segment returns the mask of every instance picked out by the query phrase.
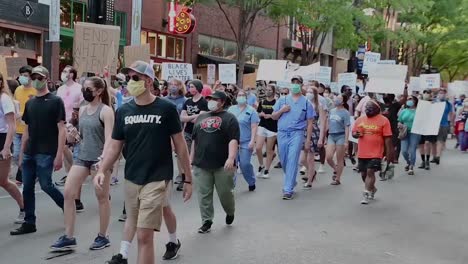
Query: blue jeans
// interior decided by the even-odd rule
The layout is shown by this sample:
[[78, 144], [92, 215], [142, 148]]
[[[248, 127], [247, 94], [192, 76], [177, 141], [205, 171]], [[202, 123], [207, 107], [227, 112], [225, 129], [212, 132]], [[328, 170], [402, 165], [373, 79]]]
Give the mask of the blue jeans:
[[22, 134], [15, 133], [13, 139], [13, 160], [16, 165], [18, 165], [18, 162], [21, 149], [22, 138]]
[[36, 178], [38, 178], [42, 190], [50, 196], [59, 207], [63, 210], [64, 204], [64, 199], [63, 195], [55, 186], [52, 182], [53, 165], [55, 157], [51, 155], [38, 154], [34, 155], [28, 155], [24, 154], [22, 167], [23, 173], [23, 193], [25, 216], [25, 222], [29, 224], [35, 224], [36, 220], [35, 211], [35, 188]]
[[297, 130], [295, 131], [286, 132], [284, 131], [278, 131], [277, 137], [279, 154], [281, 163], [284, 173], [283, 194], [292, 194], [297, 183], [296, 179], [298, 168], [300, 153], [304, 143], [304, 130]]
[[241, 170], [244, 178], [250, 187], [251, 186], [255, 185], [256, 181], [253, 165], [251, 163], [251, 159], [253, 151], [248, 148], [248, 142], [244, 143], [242, 143], [241, 142], [238, 156], [239, 164]]
[[416, 152], [420, 139], [420, 135], [418, 134], [408, 133], [406, 137], [405, 138], [401, 140], [401, 152], [404, 158], [408, 165], [413, 166], [415, 165], [416, 159]]

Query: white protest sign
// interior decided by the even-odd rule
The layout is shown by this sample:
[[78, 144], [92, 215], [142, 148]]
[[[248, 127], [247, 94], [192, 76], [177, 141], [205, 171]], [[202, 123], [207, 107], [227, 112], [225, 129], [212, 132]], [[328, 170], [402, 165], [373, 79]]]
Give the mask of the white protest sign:
[[221, 82], [222, 83], [231, 84], [235, 84], [236, 82], [236, 64], [220, 64], [218, 65], [219, 69], [219, 79]]
[[410, 76], [409, 87], [409, 91], [413, 92], [414, 91], [422, 91], [420, 83], [420, 77], [416, 77], [412, 76], [411, 78]]
[[331, 67], [321, 66], [319, 67], [319, 71], [320, 72], [316, 73], [315, 80], [326, 85], [330, 85], [331, 79], [331, 75], [332, 69]]
[[77, 22], [74, 26], [75, 33], [74, 37], [73, 52], [74, 67], [78, 72], [78, 76], [85, 72], [96, 73], [103, 73], [105, 68], [107, 67], [110, 74], [114, 76], [117, 72], [118, 64], [118, 55], [120, 36], [120, 27], [114, 26], [95, 24], [91, 23]]
[[337, 93], [337, 95], [340, 91], [340, 89], [338, 89], [338, 83], [336, 82], [331, 82], [329, 86], [330, 86], [330, 88], [333, 93]]
[[320, 69], [320, 63], [318, 62], [307, 66], [301, 66], [295, 70], [291, 70], [287, 71], [287, 76], [285, 80], [287, 81], [291, 81], [292, 77], [298, 75], [302, 77], [304, 82], [315, 80], [316, 74], [319, 73]]
[[207, 83], [210, 84], [215, 84], [216, 74], [216, 65], [214, 64], [208, 64], [207, 67]]
[[370, 52], [366, 52], [364, 58], [362, 72], [363, 74], [367, 74], [370, 65], [377, 64], [380, 60], [381, 54], [379, 53]]
[[426, 89], [435, 89], [440, 88], [441, 81], [440, 74], [438, 73], [434, 74], [421, 74], [420, 77], [420, 81], [421, 89], [425, 90]]
[[451, 83], [449, 83], [448, 86], [448, 94], [450, 97], [454, 97], [458, 98], [461, 94], [468, 95], [468, 81], [462, 81], [458, 80]]
[[435, 103], [428, 101], [420, 100], [417, 107], [411, 133], [422, 135], [438, 135], [440, 124], [445, 108], [446, 102], [441, 102]]
[[351, 132], [354, 126], [355, 120], [353, 116], [350, 116], [350, 127], [349, 125], [350, 131], [348, 139], [349, 141], [357, 144], [358, 143], [358, 139], [353, 137]]
[[396, 61], [394, 60], [381, 60], [376, 63], [381, 64], [385, 64], [396, 65]]
[[288, 61], [284, 60], [260, 60], [256, 80], [273, 81], [284, 81], [286, 77], [286, 66]]
[[366, 92], [382, 93], [389, 94], [403, 94], [407, 72], [407, 65], [376, 64], [374, 64], [369, 67], [369, 80], [366, 86]]
[[168, 81], [174, 78], [180, 80], [184, 82], [188, 80], [192, 80], [193, 78], [193, 73], [192, 64], [184, 63], [162, 63], [162, 79]]
[[356, 86], [357, 79], [357, 75], [354, 73], [342, 73], [338, 74], [338, 94], [341, 90], [342, 86], [346, 85], [353, 89], [354, 90]]
[[291, 82], [283, 81], [277, 81], [276, 83], [279, 88], [291, 88]]

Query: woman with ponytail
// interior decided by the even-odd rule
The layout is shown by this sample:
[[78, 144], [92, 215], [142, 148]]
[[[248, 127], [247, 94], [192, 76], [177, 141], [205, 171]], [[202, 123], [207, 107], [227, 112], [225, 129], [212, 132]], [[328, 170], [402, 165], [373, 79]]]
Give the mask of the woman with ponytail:
[[[77, 245], [76, 239], [74, 237], [74, 230], [76, 215], [76, 209], [74, 200], [78, 197], [80, 188], [89, 175], [94, 176], [97, 170], [96, 166], [111, 135], [114, 123], [114, 113], [111, 107], [111, 102], [106, 82], [102, 78], [96, 77], [91, 77], [85, 81], [82, 89], [83, 97], [88, 103], [80, 108], [79, 117], [79, 127], [81, 139], [81, 145], [79, 154], [72, 167], [65, 185], [64, 194], [64, 198], [65, 234], [58, 239], [51, 247], [51, 250], [57, 251], [74, 249]], [[102, 190], [96, 189], [96, 196], [98, 200], [100, 217], [100, 225], [99, 232], [95, 240], [90, 247], [91, 250], [98, 250], [111, 246], [107, 233], [110, 215], [109, 187], [110, 183], [108, 182], [103, 186]]]

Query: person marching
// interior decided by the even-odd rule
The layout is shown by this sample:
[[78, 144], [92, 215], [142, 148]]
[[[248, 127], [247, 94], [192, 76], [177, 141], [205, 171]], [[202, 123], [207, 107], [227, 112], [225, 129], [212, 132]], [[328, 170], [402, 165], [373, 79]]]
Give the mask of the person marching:
[[[274, 147], [276, 142], [277, 128], [277, 120], [272, 119], [273, 107], [276, 102], [275, 96], [276, 94], [276, 87], [274, 84], [270, 84], [265, 88], [266, 98], [260, 101], [257, 111], [259, 113], [260, 121], [257, 131], [256, 146], [256, 152], [259, 164], [259, 167], [257, 177], [261, 177], [265, 179], [269, 178], [269, 172], [272, 162], [274, 158]], [[263, 154], [263, 147], [266, 140], [266, 163], [264, 163]]]
[[240, 90], [237, 95], [237, 104], [230, 107], [228, 111], [237, 117], [240, 128], [240, 134], [239, 153], [238, 157], [239, 161], [239, 165], [244, 178], [248, 184], [249, 191], [254, 191], [256, 188], [256, 178], [251, 160], [252, 155], [255, 144], [255, 135], [257, 134], [258, 124], [260, 121], [258, 114], [254, 107], [247, 104], [247, 94], [242, 90]]
[[370, 200], [373, 200], [377, 189], [375, 186], [375, 172], [380, 171], [383, 156], [385, 151], [388, 160], [393, 160], [392, 134], [390, 122], [387, 118], [380, 114], [380, 107], [378, 103], [373, 100], [367, 102], [365, 110], [366, 116], [362, 116], [357, 119], [354, 125], [352, 132], [353, 137], [358, 139], [358, 166], [362, 179], [365, 184], [365, 189], [363, 193], [363, 199], [360, 204], [368, 204]]
[[[121, 244], [121, 251], [128, 253], [128, 248], [136, 231], [138, 242], [138, 261], [133, 263], [143, 264], [154, 263], [154, 231], [160, 231], [163, 214], [163, 208], [168, 202], [168, 186], [171, 182], [173, 177], [173, 165], [171, 139], [174, 144], [176, 152], [186, 173], [186, 181], [184, 187], [184, 200], [187, 201], [191, 196], [191, 175], [188, 151], [183, 135], [178, 112], [175, 105], [150, 93], [154, 79], [154, 70], [151, 65], [143, 61], [136, 61], [128, 68], [121, 69], [123, 73], [129, 75], [130, 79], [126, 90], [136, 99], [121, 106], [117, 111], [111, 140], [107, 143], [97, 174], [94, 179], [95, 187], [101, 190], [109, 184], [110, 174], [104, 173], [111, 169], [118, 158], [125, 144], [123, 154], [126, 159], [125, 170], [125, 202], [127, 214], [126, 224], [132, 232], [125, 232], [124, 239]], [[116, 264], [128, 263], [128, 255], [117, 254], [107, 263]]]
[[[313, 120], [315, 116], [315, 112], [311, 103], [303, 96], [301, 87], [303, 82], [302, 77], [295, 75], [292, 79], [291, 94], [284, 98], [282, 98], [276, 102], [272, 116], [273, 119], [278, 120], [278, 146], [281, 164], [284, 172], [283, 195], [283, 200], [289, 200], [293, 199], [295, 185], [297, 184], [296, 179], [298, 168], [300, 152], [303, 147], [306, 152], [310, 152], [313, 124]], [[307, 133], [304, 139], [304, 132], [307, 128]]]
[[24, 221], [24, 205], [21, 193], [16, 185], [8, 179], [11, 167], [12, 155], [13, 139], [15, 135], [16, 126], [15, 121], [15, 106], [9, 91], [2, 74], [0, 72], [0, 146], [1, 150], [0, 155], [0, 186], [7, 191], [12, 198], [14, 198], [19, 207], [20, 211], [15, 223], [21, 225]]
[[[430, 159], [431, 149], [432, 149], [434, 158], [436, 156], [435, 153], [437, 141], [437, 135], [424, 135], [420, 136], [419, 149], [422, 161], [421, 165], [417, 168], [421, 169], [430, 170]], [[422, 100], [427, 101], [433, 101], [432, 94], [431, 90], [425, 90], [424, 92], [423, 90]], [[431, 120], [426, 120], [426, 122], [431, 122]]]
[[213, 192], [215, 187], [222, 206], [226, 214], [225, 223], [229, 225], [233, 224], [235, 209], [234, 186], [235, 163], [238, 152], [240, 137], [240, 128], [236, 117], [231, 113], [224, 110], [229, 103], [227, 94], [218, 90], [208, 97], [208, 108], [210, 112], [202, 114], [198, 118], [193, 130], [191, 155], [195, 179], [197, 188], [198, 200], [202, 221], [202, 226], [198, 229], [198, 233], [206, 233], [210, 232], [214, 217], [213, 198]]
[[416, 152], [420, 139], [420, 134], [411, 133], [416, 112], [418, 101], [417, 97], [411, 95], [406, 102], [406, 108], [399, 113], [398, 122], [399, 122], [398, 126], [400, 131], [406, 131], [404, 136], [404, 138], [402, 134], [401, 143], [401, 152], [407, 164], [405, 167], [405, 171], [407, 171], [409, 175], [414, 175], [414, 167], [416, 160]]
[[[80, 109], [79, 118], [81, 140], [81, 144], [78, 156], [73, 165], [66, 180], [64, 192], [65, 202], [64, 206], [65, 224], [65, 235], [62, 236], [50, 247], [52, 251], [60, 251], [73, 249], [78, 245], [74, 236], [74, 229], [76, 217], [76, 209], [75, 200], [79, 195], [80, 188], [88, 176], [96, 173], [96, 166], [105, 147], [105, 143], [111, 136], [114, 120], [114, 114], [112, 109], [107, 85], [104, 80], [98, 77], [92, 77], [84, 82], [83, 92], [83, 97], [89, 103]], [[110, 246], [110, 241], [107, 235], [107, 229], [109, 224], [110, 212], [109, 190], [110, 182], [106, 182], [101, 190], [96, 188], [96, 196], [99, 204], [100, 222], [100, 226], [98, 235], [90, 247], [91, 250], [99, 250]], [[104, 173], [111, 174], [110, 170]]]
[[20, 164], [22, 164], [23, 178], [23, 193], [25, 216], [25, 222], [18, 228], [10, 232], [11, 235], [21, 235], [36, 232], [35, 199], [35, 190], [36, 179], [38, 179], [41, 189], [51, 197], [57, 205], [63, 210], [64, 204], [64, 198], [61, 192], [56, 188], [52, 182], [52, 172], [60, 170], [63, 164], [63, 154], [65, 146], [65, 110], [63, 102], [59, 97], [50, 93], [46, 83], [49, 76], [49, 72], [44, 66], [37, 66], [31, 72], [32, 85], [37, 91], [37, 96], [30, 99], [26, 104], [25, 110], [22, 118], [26, 125], [22, 140], [22, 147], [20, 157]]
[[438, 95], [437, 102], [444, 102], [445, 104], [444, 110], [440, 124], [439, 132], [437, 136], [437, 143], [432, 146], [435, 154], [433, 158], [430, 162], [439, 165], [440, 163], [440, 159], [444, 150], [445, 150], [446, 144], [447, 139], [450, 132], [450, 124], [454, 124], [455, 114], [453, 105], [447, 99], [447, 90], [443, 89], [440, 89]]

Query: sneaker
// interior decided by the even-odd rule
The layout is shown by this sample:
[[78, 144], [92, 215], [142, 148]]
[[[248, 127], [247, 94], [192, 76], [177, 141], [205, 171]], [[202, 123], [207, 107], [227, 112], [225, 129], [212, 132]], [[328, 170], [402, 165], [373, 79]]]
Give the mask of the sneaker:
[[303, 187], [304, 190], [311, 190], [312, 189], [312, 185], [310, 184], [305, 183]]
[[122, 214], [118, 219], [119, 222], [125, 222], [127, 218], [127, 215], [126, 214]]
[[410, 167], [410, 165], [406, 165], [404, 168], [405, 171], [409, 171]]
[[434, 158], [429, 162], [432, 163], [436, 163], [437, 161], [436, 162], [436, 157], [432, 157]]
[[300, 175], [305, 175], [306, 174], [307, 168], [304, 166], [303, 165], [300, 169]]
[[128, 264], [128, 260], [123, 258], [124, 257], [120, 254], [116, 254], [118, 255], [114, 255], [111, 259], [111, 260], [106, 262], [106, 264]]
[[364, 191], [363, 194], [363, 200], [361, 200], [361, 204], [368, 204], [370, 199], [370, 192], [366, 191]]
[[17, 224], [22, 224], [24, 223], [25, 213], [24, 211], [20, 211], [17, 218], [15, 219], [14, 223]]
[[66, 251], [74, 249], [77, 247], [77, 243], [75, 238], [69, 238], [65, 235], [62, 235], [51, 247], [50, 245], [50, 250], [53, 251]]
[[408, 170], [408, 175], [414, 175], [414, 173], [413, 166], [410, 166]]
[[235, 216], [233, 215], [226, 215], [226, 217], [225, 221], [227, 225], [231, 225], [233, 223]]
[[261, 178], [266, 179], [270, 178], [269, 175], [269, 171], [268, 170], [264, 170], [263, 172], [263, 176], [262, 174]]
[[425, 165], [425, 169], [428, 170], [430, 170], [430, 162], [428, 161], [426, 161]]
[[380, 181], [386, 181], [387, 179], [387, 178], [384, 171], [380, 171], [379, 174]]
[[264, 172], [265, 166], [259, 166], [258, 170], [257, 177], [261, 177], [259, 176], [262, 175], [263, 170]]
[[375, 196], [376, 193], [378, 189], [376, 188], [371, 192], [370, 193], [369, 198], [370, 200], [374, 200]]
[[79, 200], [75, 200], [76, 212], [79, 213], [83, 212], [84, 211], [84, 207], [83, 203]]
[[254, 185], [249, 186], [249, 188], [248, 188], [250, 192], [251, 192], [255, 191], [256, 187], [255, 183]]
[[183, 191], [184, 182], [180, 182], [177, 187], [176, 190], [177, 191]]
[[423, 161], [419, 167], [417, 168], [421, 169], [425, 169], [426, 165], [427, 164]]
[[353, 157], [348, 158], [351, 160], [352, 165], [355, 165], [356, 163], [356, 159]]
[[440, 157], [436, 157], [435, 159], [435, 163], [436, 165], [440, 165]]
[[293, 194], [285, 193], [284, 195], [283, 193], [283, 198], [281, 199], [286, 200], [292, 200], [293, 198]]
[[323, 163], [322, 165], [321, 163], [318, 170], [318, 174], [319, 173], [321, 174], [325, 172], [324, 167]]
[[33, 233], [37, 231], [36, 226], [35, 224], [23, 223], [20, 227], [10, 232], [10, 235], [13, 236], [26, 234]]
[[282, 167], [281, 163], [279, 161], [274, 167], [274, 168], [279, 169], [283, 168]]
[[100, 250], [110, 246], [111, 244], [109, 238], [100, 234], [97, 235], [99, 236], [97, 236], [92, 244], [89, 249], [92, 250]]
[[179, 175], [175, 178], [174, 183], [175, 184], [180, 184], [178, 183], [182, 182], [182, 177], [183, 176]]
[[119, 184], [119, 181], [117, 177], [112, 177], [111, 180], [110, 186], [111, 184], [111, 186], [115, 186], [115, 185]]
[[58, 182], [57, 180], [55, 183], [55, 185], [60, 186], [64, 186], [66, 182], [67, 176], [62, 177]]
[[198, 233], [202, 234], [209, 233], [211, 230], [212, 221], [207, 221], [198, 229]]
[[178, 253], [181, 247], [181, 244], [179, 240], [177, 240], [177, 244], [172, 242], [167, 243], [166, 246], [166, 251], [164, 255], [163, 256], [163, 260], [173, 260], [177, 258], [178, 257]]

